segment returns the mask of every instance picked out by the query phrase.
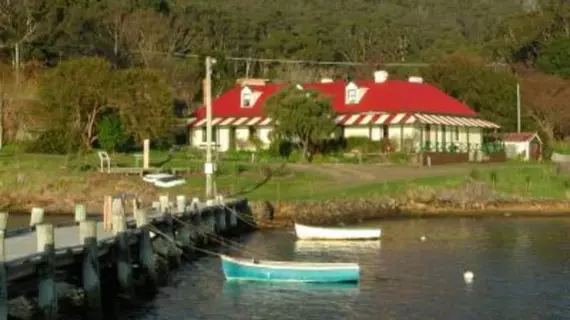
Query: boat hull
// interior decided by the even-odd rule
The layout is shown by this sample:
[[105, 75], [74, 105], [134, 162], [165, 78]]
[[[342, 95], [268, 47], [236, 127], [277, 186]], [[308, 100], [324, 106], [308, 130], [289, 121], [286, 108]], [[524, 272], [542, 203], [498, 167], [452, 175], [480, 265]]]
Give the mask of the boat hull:
[[294, 282], [334, 283], [345, 282], [358, 282], [360, 278], [360, 272], [358, 264], [313, 263], [279, 262], [262, 262], [254, 263], [253, 260], [238, 259], [225, 256], [222, 256], [222, 266], [224, 274], [227, 280], [232, 281], [240, 280], [251, 281], [271, 281]]
[[364, 240], [379, 239], [381, 236], [381, 229], [338, 228], [328, 227], [314, 227], [295, 223], [295, 230], [298, 239], [307, 240]]

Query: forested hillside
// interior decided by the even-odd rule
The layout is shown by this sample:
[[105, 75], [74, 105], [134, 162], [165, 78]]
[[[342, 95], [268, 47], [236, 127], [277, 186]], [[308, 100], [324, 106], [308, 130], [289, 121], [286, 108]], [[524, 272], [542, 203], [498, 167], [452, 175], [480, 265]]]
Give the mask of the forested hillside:
[[[64, 61], [84, 56], [97, 56], [106, 58], [114, 69], [151, 68], [172, 88], [172, 96], [186, 113], [200, 103], [204, 54], [215, 55], [219, 61], [214, 70], [214, 94], [218, 94], [234, 82], [236, 77], [250, 76], [271, 78], [276, 81], [309, 81], [324, 76], [349, 77], [370, 77], [372, 70], [380, 68], [389, 70], [393, 77], [420, 75], [473, 106], [485, 116], [502, 124], [507, 131], [515, 129], [516, 100], [515, 87], [518, 81], [522, 85], [525, 125], [529, 129], [539, 128], [547, 138], [560, 138], [566, 135], [564, 125], [570, 117], [570, 108], [564, 96], [569, 89], [565, 77], [570, 76], [570, 3], [564, 0], [313, 0], [206, 0], [0, 0], [0, 25], [1, 57], [5, 63], [12, 64], [18, 78], [30, 88], [36, 81], [36, 76]], [[223, 59], [228, 56], [249, 58], [280, 58], [323, 61], [362, 62], [362, 66], [334, 66]], [[13, 96], [14, 90], [4, 76], [2, 93], [8, 109], [23, 99]], [[385, 66], [390, 63], [421, 63], [430, 66]], [[35, 98], [39, 89], [33, 88], [26, 93], [26, 99]]]

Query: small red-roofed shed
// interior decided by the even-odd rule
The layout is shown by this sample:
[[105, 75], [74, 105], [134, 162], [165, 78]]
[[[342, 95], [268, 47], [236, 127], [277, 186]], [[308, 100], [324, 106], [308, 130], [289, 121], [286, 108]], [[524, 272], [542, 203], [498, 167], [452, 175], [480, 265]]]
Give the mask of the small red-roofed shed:
[[539, 136], [536, 132], [511, 132], [509, 133], [505, 133], [501, 135], [501, 139], [503, 140], [508, 158], [515, 159], [523, 159], [527, 161], [532, 160], [541, 160], [542, 142]]

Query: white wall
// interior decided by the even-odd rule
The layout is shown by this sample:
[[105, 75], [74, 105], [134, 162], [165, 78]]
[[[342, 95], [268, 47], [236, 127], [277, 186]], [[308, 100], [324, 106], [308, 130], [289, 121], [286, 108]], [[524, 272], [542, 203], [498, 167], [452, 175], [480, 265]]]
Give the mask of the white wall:
[[257, 129], [257, 133], [260, 139], [263, 143], [263, 148], [265, 149], [269, 148], [269, 146], [271, 143], [271, 141], [269, 137], [272, 131], [272, 128], [270, 127], [260, 127]]
[[348, 126], [344, 128], [344, 136], [345, 138], [356, 137], [361, 137], [370, 138], [370, 128], [367, 126]]
[[524, 153], [524, 160], [528, 161], [530, 158], [529, 152], [530, 148], [530, 146], [528, 142], [505, 142], [505, 144], [506, 154], [509, 159], [516, 159], [519, 153]]
[[220, 129], [219, 127], [217, 134], [218, 134], [217, 139], [218, 146], [218, 150], [223, 152], [229, 150], [230, 148], [230, 128], [226, 127], [221, 127]]

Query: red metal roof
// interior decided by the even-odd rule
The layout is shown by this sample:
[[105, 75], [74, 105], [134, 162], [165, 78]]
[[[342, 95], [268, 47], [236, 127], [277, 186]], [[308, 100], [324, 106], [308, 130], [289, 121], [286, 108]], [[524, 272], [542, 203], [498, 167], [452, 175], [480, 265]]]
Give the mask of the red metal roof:
[[[474, 116], [478, 114], [466, 105], [432, 85], [425, 83], [414, 83], [402, 80], [388, 80], [382, 83], [376, 83], [372, 80], [363, 80], [353, 82], [360, 88], [368, 89], [357, 104], [345, 104], [345, 88], [348, 82], [344, 81], [337, 81], [329, 83], [315, 83], [301, 85], [306, 89], [314, 89], [332, 97], [332, 106], [337, 114], [351, 114], [371, 112], [401, 113], [410, 112], [417, 112], [433, 114], [464, 116]], [[274, 93], [285, 86], [280, 84], [268, 84], [260, 86], [248, 86], [254, 91], [261, 92], [260, 96], [251, 108], [242, 108], [240, 99], [242, 87], [238, 84], [212, 101], [212, 113], [214, 117], [249, 117], [264, 116], [262, 104]], [[202, 105], [192, 116], [199, 118], [205, 117], [205, 109]]]
[[502, 141], [515, 142], [524, 142], [532, 140], [537, 134], [534, 132], [521, 132], [519, 133], [515, 132], [511, 132], [509, 133], [505, 133], [500, 136], [504, 140]]

